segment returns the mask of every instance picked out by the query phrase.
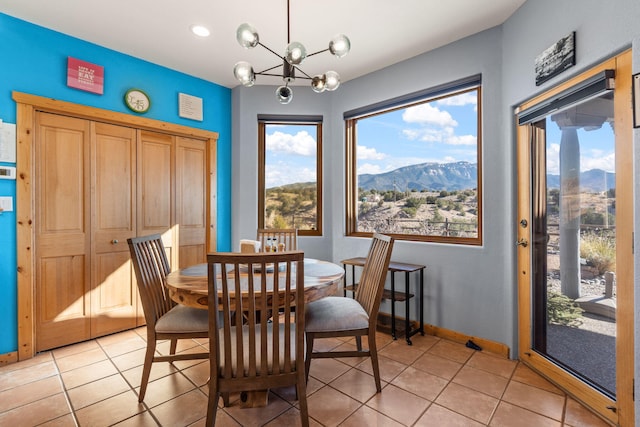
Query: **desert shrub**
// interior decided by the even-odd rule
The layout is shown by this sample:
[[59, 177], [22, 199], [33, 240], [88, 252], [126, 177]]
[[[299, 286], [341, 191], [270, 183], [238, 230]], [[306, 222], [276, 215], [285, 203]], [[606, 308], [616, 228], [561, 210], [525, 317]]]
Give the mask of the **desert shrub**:
[[363, 215], [370, 211], [372, 207], [371, 204], [364, 202], [362, 202], [359, 207], [359, 215]]
[[404, 212], [410, 217], [413, 218], [415, 218], [417, 213], [417, 208], [415, 207], [405, 207], [401, 210]]
[[615, 259], [616, 253], [614, 239], [590, 233], [582, 236], [580, 243], [580, 256], [586, 260], [587, 264], [595, 267], [600, 275], [607, 271], [615, 271]]
[[577, 305], [572, 299], [562, 294], [555, 292], [549, 292], [547, 296], [547, 312], [548, 322], [550, 323], [568, 326], [576, 326], [582, 324], [582, 314], [584, 310]]
[[444, 218], [437, 208], [434, 211], [432, 219], [433, 222], [440, 222], [444, 221]]
[[280, 215], [278, 214], [273, 218], [272, 227], [277, 229], [282, 228], [288, 228], [292, 226]]
[[405, 202], [405, 206], [408, 208], [417, 208], [423, 204], [424, 203], [424, 199], [415, 197], [409, 197]]

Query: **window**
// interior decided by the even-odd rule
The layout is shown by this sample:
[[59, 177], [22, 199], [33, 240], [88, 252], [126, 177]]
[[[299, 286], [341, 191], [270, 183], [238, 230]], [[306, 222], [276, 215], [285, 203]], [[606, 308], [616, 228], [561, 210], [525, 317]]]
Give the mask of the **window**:
[[297, 228], [299, 236], [322, 235], [322, 117], [316, 116], [297, 117], [259, 116], [259, 171], [258, 228]]
[[345, 113], [346, 136], [347, 222], [347, 235], [368, 236], [375, 232], [390, 234], [398, 239], [482, 245], [481, 140], [481, 90], [479, 76], [474, 78]]

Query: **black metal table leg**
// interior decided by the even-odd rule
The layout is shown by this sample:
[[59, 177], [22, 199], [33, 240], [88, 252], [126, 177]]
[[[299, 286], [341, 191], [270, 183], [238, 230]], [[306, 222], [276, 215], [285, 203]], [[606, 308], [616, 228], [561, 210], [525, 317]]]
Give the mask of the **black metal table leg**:
[[420, 331], [422, 336], [424, 336], [424, 314], [423, 310], [424, 292], [424, 268], [420, 269], [420, 291], [419, 306], [420, 312], [419, 316], [420, 320]]
[[391, 333], [393, 340], [397, 339], [396, 333], [395, 312], [395, 272], [391, 272]]
[[410, 290], [410, 273], [406, 271], [405, 276], [405, 291], [406, 295], [405, 302], [405, 307], [406, 311], [405, 316], [405, 334], [406, 340], [408, 345], [412, 345], [411, 337], [410, 320], [410, 300], [409, 296]]

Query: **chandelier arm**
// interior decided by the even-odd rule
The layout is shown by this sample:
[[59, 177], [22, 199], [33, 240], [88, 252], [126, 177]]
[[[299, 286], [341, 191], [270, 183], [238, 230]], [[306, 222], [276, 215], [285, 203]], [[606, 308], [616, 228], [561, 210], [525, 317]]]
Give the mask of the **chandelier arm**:
[[259, 72], [255, 72], [256, 75], [270, 75], [268, 74], [264, 74], [267, 72], [282, 66], [283, 65], [279, 64], [274, 66], [263, 70]]
[[272, 53], [279, 58], [283, 60], [285, 59], [284, 57], [260, 42], [258, 42], [258, 44], [267, 50]]
[[[270, 76], [283, 78], [282, 74], [278, 74], [263, 72], [256, 72], [255, 75]], [[296, 79], [299, 79], [312, 80], [312, 78], [308, 76], [304, 75], [306, 76], [296, 76]]]
[[306, 73], [300, 68], [298, 67], [294, 67], [305, 76], [307, 77], [298, 77], [301, 78], [310, 79], [310, 80], [313, 78]]
[[329, 51], [329, 48], [327, 48], [310, 54], [307, 54], [307, 58], [311, 56], [313, 56], [324, 52]]

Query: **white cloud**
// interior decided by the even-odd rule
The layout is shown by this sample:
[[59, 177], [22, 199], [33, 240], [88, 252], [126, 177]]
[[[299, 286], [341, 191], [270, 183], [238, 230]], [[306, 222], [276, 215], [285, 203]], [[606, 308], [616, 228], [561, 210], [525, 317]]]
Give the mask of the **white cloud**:
[[357, 173], [358, 175], [363, 174], [378, 174], [384, 172], [380, 167], [379, 165], [368, 163], [366, 163], [358, 166]]
[[477, 105], [477, 92], [473, 91], [471, 92], [467, 92], [459, 95], [446, 97], [437, 101], [438, 105], [454, 106]]
[[559, 174], [559, 157], [560, 145], [557, 143], [552, 143], [547, 147], [546, 154], [547, 173], [557, 175]]
[[477, 143], [477, 137], [473, 135], [455, 135], [455, 129], [451, 127], [447, 127], [439, 129], [425, 127], [420, 129], [409, 129], [403, 130], [403, 135], [410, 140], [417, 140], [425, 142], [429, 142], [442, 143], [448, 145], [462, 145], [475, 146]]
[[442, 111], [435, 107], [429, 104], [421, 104], [415, 106], [409, 107], [402, 113], [402, 118], [405, 122], [410, 123], [429, 124], [444, 127], [456, 127], [458, 124], [447, 111]]
[[[581, 155], [580, 164], [581, 171], [586, 171], [594, 169], [600, 169], [609, 172], [615, 171], [615, 153], [613, 152], [608, 153], [595, 149]], [[552, 143], [547, 149], [547, 173], [558, 175], [560, 174], [559, 154], [560, 150], [560, 145], [557, 143]]]
[[357, 145], [357, 160], [382, 160], [387, 156], [383, 153], [379, 153], [375, 148], [371, 148], [361, 145]]
[[593, 169], [600, 169], [609, 172], [615, 172], [615, 153], [613, 152], [606, 154], [598, 150], [594, 150], [591, 157], [581, 157], [581, 170], [585, 171]]
[[420, 132], [416, 131], [418, 130], [410, 129], [405, 129], [403, 130], [402, 131], [403, 135], [409, 140], [415, 140], [419, 138], [420, 138]]
[[445, 142], [450, 145], [475, 145], [477, 144], [477, 140], [476, 136], [472, 135], [463, 135], [459, 136], [455, 135], [453, 135], [448, 138], [447, 138]]
[[315, 138], [310, 135], [307, 131], [303, 131], [299, 132], [294, 135], [284, 133], [278, 131], [266, 136], [266, 149], [269, 151], [302, 156], [308, 157], [315, 156], [317, 147]]
[[316, 182], [316, 171], [312, 169], [297, 167], [296, 165], [285, 162], [278, 162], [277, 164], [273, 164], [266, 170], [265, 183], [266, 187], [269, 188], [276, 187], [292, 183], [305, 182]]

